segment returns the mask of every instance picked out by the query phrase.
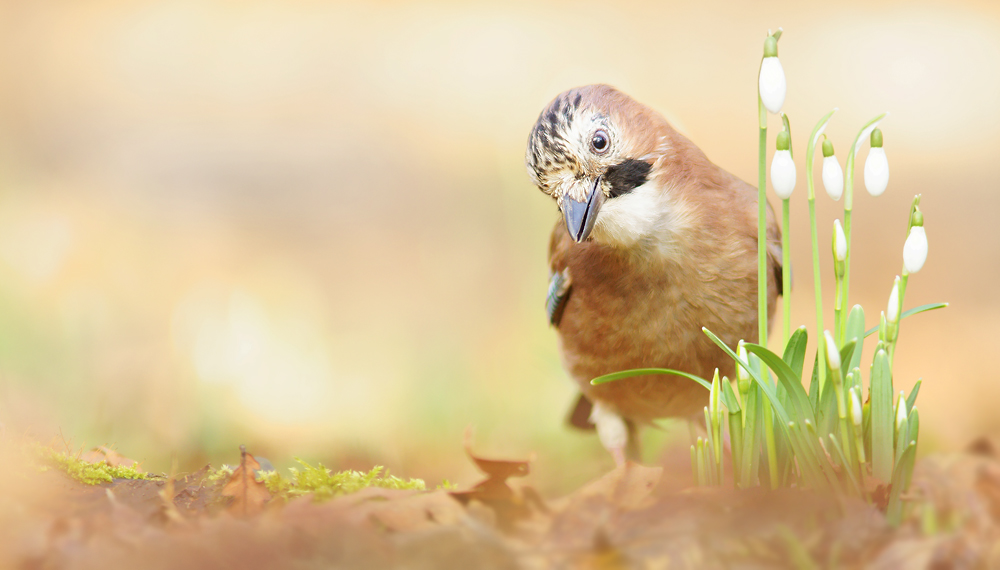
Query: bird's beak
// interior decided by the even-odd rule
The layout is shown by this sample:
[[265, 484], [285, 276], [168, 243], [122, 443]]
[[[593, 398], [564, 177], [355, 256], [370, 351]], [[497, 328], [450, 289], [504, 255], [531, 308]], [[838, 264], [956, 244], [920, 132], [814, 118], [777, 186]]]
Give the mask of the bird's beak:
[[584, 181], [588, 188], [583, 201], [578, 201], [570, 197], [571, 193], [565, 196], [562, 203], [562, 207], [568, 231], [575, 241], [579, 243], [587, 239], [593, 229], [601, 206], [604, 200], [604, 194], [599, 187], [600, 179], [599, 177], [592, 182]]

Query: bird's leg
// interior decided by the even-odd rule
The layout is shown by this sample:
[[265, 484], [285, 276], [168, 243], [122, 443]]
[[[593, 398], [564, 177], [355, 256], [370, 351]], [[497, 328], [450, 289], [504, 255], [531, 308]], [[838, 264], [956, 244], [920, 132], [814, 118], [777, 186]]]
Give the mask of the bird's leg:
[[638, 427], [636, 423], [630, 420], [626, 420], [627, 434], [626, 458], [630, 461], [638, 463], [641, 462], [641, 445]]
[[629, 429], [624, 419], [619, 415], [609, 409], [599, 402], [595, 401], [590, 416], [590, 420], [595, 426], [602, 445], [612, 454], [617, 466], [626, 463], [626, 451], [629, 441]]

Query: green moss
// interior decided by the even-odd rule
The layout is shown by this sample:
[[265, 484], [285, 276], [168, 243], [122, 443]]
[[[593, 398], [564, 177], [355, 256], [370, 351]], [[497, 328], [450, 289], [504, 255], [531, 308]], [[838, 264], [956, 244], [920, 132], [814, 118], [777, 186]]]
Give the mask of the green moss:
[[220, 483], [224, 483], [233, 475], [233, 470], [230, 466], [224, 465], [216, 470], [211, 470], [204, 480], [209, 483], [213, 484]]
[[383, 473], [383, 467], [377, 466], [367, 473], [349, 470], [333, 473], [321, 464], [313, 466], [297, 458], [296, 460], [302, 468], [290, 468], [291, 478], [286, 477], [275, 471], [262, 472], [257, 475], [263, 481], [271, 493], [278, 496], [293, 497], [312, 494], [317, 501], [326, 500], [336, 496], [353, 493], [368, 487], [377, 487], [391, 489], [402, 489], [425, 490], [426, 486], [423, 480], [417, 479], [406, 480], [390, 475], [387, 471]]
[[451, 483], [449, 480], [445, 479], [436, 488], [436, 490], [453, 491], [458, 489], [458, 485], [454, 483]]
[[44, 462], [48, 464], [42, 467], [43, 471], [52, 468], [63, 472], [79, 482], [89, 485], [95, 485], [112, 482], [113, 479], [146, 479], [148, 475], [138, 470], [135, 465], [127, 467], [123, 466], [110, 466], [106, 462], [90, 463], [76, 457], [39, 445], [36, 449]]

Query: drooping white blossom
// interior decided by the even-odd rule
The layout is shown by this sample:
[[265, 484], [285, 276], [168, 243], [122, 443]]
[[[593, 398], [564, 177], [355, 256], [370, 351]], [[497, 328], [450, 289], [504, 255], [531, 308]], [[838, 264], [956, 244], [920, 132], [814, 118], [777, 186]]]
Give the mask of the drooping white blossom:
[[918, 272], [923, 266], [927, 258], [928, 244], [925, 230], [923, 226], [913, 226], [910, 230], [909, 234], [904, 244], [903, 252], [904, 266], [907, 272], [912, 274]]
[[772, 114], [780, 114], [786, 95], [786, 81], [783, 68], [777, 56], [763, 58], [760, 70], [759, 81], [759, 94], [764, 107]]
[[845, 261], [847, 256], [847, 243], [843, 228], [839, 219], [835, 219], [834, 224], [834, 248], [833, 246], [835, 260], [839, 262]]
[[900, 279], [898, 275], [895, 279], [888, 302], [886, 313], [886, 318], [887, 322], [894, 324], [898, 323], [900, 312], [900, 304], [899, 293]]
[[777, 150], [774, 154], [771, 165], [771, 178], [772, 186], [777, 196], [783, 200], [789, 199], [794, 189], [796, 181], [796, 169], [790, 150]]
[[889, 177], [889, 168], [886, 156], [883, 147], [883, 139], [881, 130], [876, 128], [871, 132], [871, 147], [865, 163], [864, 172], [864, 180], [867, 191], [873, 196], [880, 196], [885, 190], [887, 186]]
[[822, 179], [824, 187], [827, 193], [833, 201], [838, 201], [842, 197], [844, 186], [844, 176], [843, 171], [835, 155], [824, 157], [822, 172]]

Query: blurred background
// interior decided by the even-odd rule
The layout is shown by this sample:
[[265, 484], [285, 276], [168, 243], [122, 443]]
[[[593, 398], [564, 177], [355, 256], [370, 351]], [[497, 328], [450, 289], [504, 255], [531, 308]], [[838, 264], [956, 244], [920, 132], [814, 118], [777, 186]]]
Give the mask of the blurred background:
[[[385, 465], [398, 475], [471, 484], [477, 476], [462, 452], [463, 431], [473, 425], [481, 454], [517, 458], [537, 454], [532, 483], [548, 492], [564, 491], [612, 466], [595, 437], [567, 429], [563, 420], [576, 394], [557, 361], [555, 334], [544, 319], [547, 237], [557, 217], [555, 205], [529, 184], [522, 163], [527, 134], [543, 106], [561, 90], [606, 81], [662, 112], [717, 163], [746, 180], [756, 181], [756, 75], [767, 28], [784, 27], [779, 52], [790, 84], [785, 109], [791, 119], [800, 179], [793, 201], [794, 322], [814, 327], [803, 149], [812, 124], [835, 105], [840, 108], [827, 130], [842, 162], [860, 125], [884, 110], [893, 113], [882, 125], [892, 174], [886, 194], [875, 200], [864, 192], [858, 165], [851, 303], [863, 303], [873, 323], [899, 270], [909, 201], [921, 192], [931, 250], [925, 269], [910, 281], [906, 306], [949, 300], [952, 307], [904, 322], [897, 357], [897, 387], [908, 389], [921, 377], [922, 453], [958, 449], [976, 436], [1000, 431], [995, 343], [999, 320], [1000, 241], [995, 232], [1000, 196], [996, 167], [1000, 150], [1000, 7], [989, 1], [788, 3], [706, 2], [512, 2], [120, 1], [0, 2], [0, 420], [8, 430], [77, 447], [110, 444], [155, 472], [238, 460], [238, 443], [286, 468], [296, 456], [337, 468]], [[686, 444], [686, 426], [649, 437], [647, 457], [655, 462], [673, 433]], [[820, 191], [818, 211], [825, 245], [838, 207]]]

